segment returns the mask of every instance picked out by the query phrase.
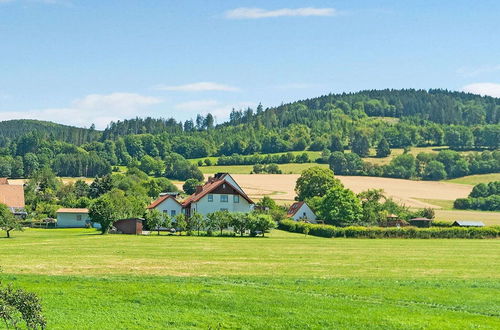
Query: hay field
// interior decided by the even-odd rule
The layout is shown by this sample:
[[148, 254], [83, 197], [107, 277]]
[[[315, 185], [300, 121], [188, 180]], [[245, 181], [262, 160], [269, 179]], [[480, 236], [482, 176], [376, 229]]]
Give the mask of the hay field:
[[[457, 198], [466, 197], [473, 188], [469, 185], [458, 184], [454, 183], [429, 181], [413, 181], [409, 180], [375, 177], [351, 176], [335, 176], [340, 179], [345, 186], [357, 193], [369, 189], [375, 188], [384, 190], [387, 195], [404, 204], [410, 207], [436, 207], [438, 206], [417, 199], [453, 200]], [[266, 195], [271, 196], [275, 199], [283, 201], [292, 201], [295, 196], [294, 187], [299, 174], [284, 174], [280, 175], [264, 174], [233, 174], [235, 179], [249, 195], [250, 197], [258, 199]]]

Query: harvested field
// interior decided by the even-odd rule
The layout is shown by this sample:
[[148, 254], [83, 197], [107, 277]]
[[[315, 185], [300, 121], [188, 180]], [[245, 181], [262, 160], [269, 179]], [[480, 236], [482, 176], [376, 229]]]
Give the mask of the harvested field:
[[[372, 177], [350, 176], [335, 176], [342, 181], [345, 186], [357, 193], [369, 189], [383, 189], [387, 195], [392, 197], [396, 200], [410, 207], [432, 207], [436, 208], [440, 206], [437, 206], [417, 199], [453, 200], [457, 198], [466, 197], [472, 189], [471, 185], [455, 184], [455, 183], [428, 181], [415, 181], [399, 179]], [[253, 198], [259, 199], [266, 195], [270, 196], [276, 200], [287, 201], [292, 201], [295, 196], [294, 187], [299, 174], [284, 174], [280, 175], [262, 174], [234, 174], [233, 176], [248, 194]]]

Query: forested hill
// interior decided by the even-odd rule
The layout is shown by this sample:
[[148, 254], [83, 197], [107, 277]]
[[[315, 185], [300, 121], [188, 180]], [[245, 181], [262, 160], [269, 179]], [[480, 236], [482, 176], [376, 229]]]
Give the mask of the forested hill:
[[97, 140], [101, 137], [101, 133], [92, 128], [90, 129], [64, 125], [51, 122], [34, 120], [20, 119], [22, 120], [10, 120], [0, 122], [0, 145], [5, 145], [7, 141], [14, 140], [29, 133], [36, 133], [40, 138], [44, 138], [52, 140], [57, 140], [79, 145]]

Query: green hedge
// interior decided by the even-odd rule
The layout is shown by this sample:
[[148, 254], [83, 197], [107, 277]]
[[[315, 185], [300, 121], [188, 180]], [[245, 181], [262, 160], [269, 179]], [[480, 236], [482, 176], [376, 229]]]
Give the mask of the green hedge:
[[334, 237], [357, 238], [450, 238], [496, 238], [500, 237], [500, 228], [496, 227], [482, 227], [478, 228], [474, 227], [467, 228], [459, 227], [441, 227], [427, 228], [405, 227], [398, 228], [396, 227], [363, 227], [359, 226], [343, 227], [337, 227], [329, 225], [313, 224], [288, 220], [282, 220], [279, 224], [279, 229], [297, 233], [307, 233], [310, 235], [330, 238]]

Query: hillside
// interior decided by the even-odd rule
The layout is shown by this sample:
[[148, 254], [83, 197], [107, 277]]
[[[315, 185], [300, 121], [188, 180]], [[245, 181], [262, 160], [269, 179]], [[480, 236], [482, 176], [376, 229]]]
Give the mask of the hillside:
[[[305, 151], [321, 154], [319, 162], [328, 163], [335, 152], [351, 151], [349, 156], [336, 156], [337, 163], [345, 164], [336, 174], [405, 177], [424, 176], [422, 165], [418, 170], [413, 164], [409, 172], [402, 171], [399, 162], [387, 170], [378, 165], [388, 162], [370, 162], [378, 166], [364, 166], [362, 160], [368, 157], [386, 158], [392, 151], [429, 147], [446, 147], [463, 152], [470, 151], [497, 150], [500, 146], [500, 99], [444, 90], [422, 90], [405, 89], [363, 91], [355, 93], [331, 94], [265, 109], [260, 105], [255, 109], [233, 110], [228, 122], [215, 126], [212, 114], [183, 122], [173, 119], [137, 118], [110, 123], [104, 131], [74, 127], [33, 120], [15, 120], [0, 122], [0, 175], [12, 177], [30, 176], [34, 169], [48, 165], [62, 176], [92, 176], [106, 174], [114, 166], [141, 165], [145, 172], [161, 175], [164, 161], [174, 153], [188, 159], [213, 157], [220, 166], [224, 155], [224, 165], [237, 165], [307, 163], [314, 160], [301, 153]], [[446, 165], [444, 175], [440, 164], [427, 176], [431, 179], [450, 178], [471, 174], [496, 172], [499, 165], [498, 154], [487, 153], [473, 158], [461, 159], [455, 154], [444, 154], [440, 162], [445, 164], [450, 156], [453, 162], [461, 161], [460, 168]], [[433, 155], [424, 157], [423, 166], [434, 160]], [[279, 158], [268, 155], [282, 153]], [[259, 158], [258, 154], [268, 154]], [[242, 158], [234, 154], [248, 157]]]

